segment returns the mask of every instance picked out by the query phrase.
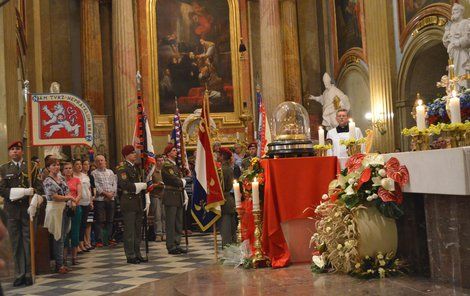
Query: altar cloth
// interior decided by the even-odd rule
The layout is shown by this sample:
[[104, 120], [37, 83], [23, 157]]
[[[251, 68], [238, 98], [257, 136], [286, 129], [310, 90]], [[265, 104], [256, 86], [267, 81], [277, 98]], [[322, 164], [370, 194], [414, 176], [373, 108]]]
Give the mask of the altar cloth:
[[[273, 268], [284, 267], [290, 264], [290, 253], [280, 224], [289, 220], [306, 218], [314, 215], [314, 210], [317, 205], [320, 204], [322, 195], [327, 193], [329, 183], [335, 178], [338, 171], [338, 161], [336, 157], [303, 157], [301, 158], [291, 158], [265, 159], [261, 161], [265, 175], [265, 181], [263, 219], [263, 233], [262, 237], [263, 251], [270, 259]], [[304, 248], [308, 248], [307, 244]]]

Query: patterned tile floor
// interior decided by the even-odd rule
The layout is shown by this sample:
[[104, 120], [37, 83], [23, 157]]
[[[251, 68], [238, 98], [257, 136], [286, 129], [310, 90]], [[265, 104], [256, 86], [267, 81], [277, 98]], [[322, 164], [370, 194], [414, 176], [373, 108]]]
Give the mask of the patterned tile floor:
[[2, 283], [5, 295], [91, 295], [96, 296], [123, 292], [134, 288], [140, 285], [190, 271], [214, 263], [213, 240], [213, 235], [189, 236], [189, 254], [168, 255], [164, 242], [149, 242], [149, 262], [136, 265], [126, 263], [124, 252], [121, 244], [112, 248], [102, 248], [79, 256], [80, 262], [79, 266], [72, 266], [72, 271], [65, 275], [54, 274], [38, 276], [35, 285], [18, 289], [13, 287], [11, 283]]

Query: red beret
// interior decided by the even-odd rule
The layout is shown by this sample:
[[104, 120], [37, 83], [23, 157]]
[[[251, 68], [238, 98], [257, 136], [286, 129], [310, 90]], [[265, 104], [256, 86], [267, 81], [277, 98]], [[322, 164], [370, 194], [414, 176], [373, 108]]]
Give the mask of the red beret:
[[127, 145], [123, 147], [121, 153], [122, 151], [122, 155], [125, 157], [135, 151], [135, 150], [134, 146], [130, 145]]
[[165, 147], [164, 151], [164, 155], [167, 155], [170, 151], [171, 153], [171, 150], [175, 147], [174, 144], [170, 143]]
[[230, 159], [232, 156], [232, 152], [228, 149], [224, 147], [221, 147], [219, 151], [219, 153], [220, 153], [225, 157], [223, 158]]
[[249, 149], [249, 148], [253, 147], [257, 148], [257, 143], [255, 142], [253, 142], [249, 144], [247, 148]]
[[23, 145], [21, 141], [14, 141], [16, 142], [12, 142], [8, 147], [8, 150], [12, 149], [14, 147], [22, 148], [23, 150]]

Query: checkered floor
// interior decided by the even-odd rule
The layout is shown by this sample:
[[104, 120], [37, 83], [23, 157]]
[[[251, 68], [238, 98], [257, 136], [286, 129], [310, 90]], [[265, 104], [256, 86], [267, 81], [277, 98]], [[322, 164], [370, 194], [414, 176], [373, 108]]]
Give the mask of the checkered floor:
[[196, 269], [206, 265], [214, 263], [213, 238], [211, 235], [189, 237], [189, 254], [168, 255], [164, 242], [149, 242], [149, 262], [136, 265], [132, 264], [127, 265], [122, 245], [111, 248], [101, 248], [79, 256], [80, 265], [72, 266], [72, 271], [65, 275], [54, 274], [42, 276], [38, 276], [35, 285], [18, 289], [13, 287], [11, 283], [3, 283], [3, 288], [6, 295], [91, 295], [95, 296], [126, 291], [145, 283], [151, 282]]

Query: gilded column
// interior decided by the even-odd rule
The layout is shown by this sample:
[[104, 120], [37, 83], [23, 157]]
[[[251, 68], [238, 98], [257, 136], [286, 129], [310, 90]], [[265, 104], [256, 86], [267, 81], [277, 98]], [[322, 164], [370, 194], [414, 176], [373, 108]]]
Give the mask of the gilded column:
[[294, 101], [298, 103], [302, 103], [301, 80], [299, 50], [297, 24], [297, 13], [296, 0], [281, 0], [281, 10], [282, 37], [283, 45], [284, 66], [285, 100]]
[[136, 111], [135, 105], [128, 106], [136, 96], [136, 84], [135, 80], [136, 70], [136, 53], [135, 36], [133, 14], [133, 0], [113, 0], [112, 19], [113, 65], [115, 113], [115, 121], [116, 143], [118, 152], [125, 145], [131, 143], [134, 126]]
[[88, 103], [96, 114], [104, 114], [104, 99], [103, 76], [102, 46], [101, 39], [99, 0], [80, 0], [81, 18], [81, 39], [82, 71], [82, 79], [83, 97]]
[[271, 118], [273, 112], [277, 105], [285, 100], [284, 75], [284, 68], [282, 47], [280, 13], [278, 1], [268, 0], [260, 0], [260, 24], [261, 46], [261, 58], [262, 84], [263, 98], [266, 104], [268, 118]]
[[393, 26], [393, 12], [392, 1], [384, 0], [365, 0], [364, 4], [366, 32], [367, 56], [369, 68], [371, 102], [371, 106], [374, 117], [379, 117], [383, 115], [388, 133], [382, 136], [377, 131], [374, 140], [374, 150], [378, 150], [383, 153], [388, 152], [393, 152], [395, 146], [394, 139], [393, 108], [393, 100], [396, 95], [396, 78], [395, 55], [394, 33]]

